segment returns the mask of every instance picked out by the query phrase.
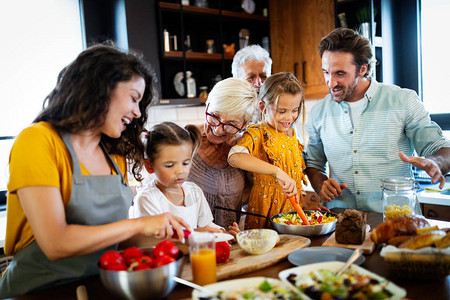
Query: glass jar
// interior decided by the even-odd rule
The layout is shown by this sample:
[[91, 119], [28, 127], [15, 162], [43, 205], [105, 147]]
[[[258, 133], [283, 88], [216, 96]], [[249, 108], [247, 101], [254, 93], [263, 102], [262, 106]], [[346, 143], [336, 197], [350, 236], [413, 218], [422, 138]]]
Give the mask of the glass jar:
[[383, 221], [392, 219], [399, 216], [408, 215], [413, 215], [416, 201], [415, 182], [413, 178], [407, 177], [389, 177], [391, 178], [382, 179], [382, 190], [383, 212]]
[[200, 90], [199, 96], [201, 103], [205, 103], [207, 101], [208, 95], [207, 86], [202, 86], [198, 89]]

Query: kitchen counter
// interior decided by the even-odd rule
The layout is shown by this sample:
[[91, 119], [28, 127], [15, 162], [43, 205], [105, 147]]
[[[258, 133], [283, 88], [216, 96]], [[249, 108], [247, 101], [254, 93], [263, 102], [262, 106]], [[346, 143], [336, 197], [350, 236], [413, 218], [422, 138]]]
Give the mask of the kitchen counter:
[[[450, 299], [450, 275], [438, 280], [427, 281], [425, 280], [406, 280], [391, 272], [388, 265], [380, 255], [381, 248], [379, 244], [372, 255], [365, 255], [366, 260], [361, 266], [366, 269], [371, 271], [390, 280], [401, 287], [406, 289], [408, 299], [431, 299], [435, 300], [446, 299]], [[88, 293], [89, 299], [104, 299], [113, 300], [118, 298], [109, 293], [103, 286], [100, 280], [99, 276], [94, 276], [76, 282], [14, 298], [20, 300], [31, 300], [44, 299], [48, 300], [57, 299], [76, 299], [76, 288], [80, 285], [85, 285]], [[294, 267], [286, 258], [280, 262], [272, 266], [260, 270], [234, 277], [237, 278], [244, 278], [258, 276], [263, 276], [277, 278], [280, 271]], [[165, 298], [170, 300], [175, 299], [190, 299], [192, 291], [192, 289], [188, 287], [177, 285], [173, 291]], [[374, 227], [382, 221], [382, 214], [369, 212], [367, 220], [368, 224]], [[311, 246], [321, 246], [331, 234], [311, 238]], [[431, 221], [432, 225], [437, 224], [442, 227], [450, 227], [450, 222]], [[338, 209], [332, 209], [336, 212], [343, 211]]]

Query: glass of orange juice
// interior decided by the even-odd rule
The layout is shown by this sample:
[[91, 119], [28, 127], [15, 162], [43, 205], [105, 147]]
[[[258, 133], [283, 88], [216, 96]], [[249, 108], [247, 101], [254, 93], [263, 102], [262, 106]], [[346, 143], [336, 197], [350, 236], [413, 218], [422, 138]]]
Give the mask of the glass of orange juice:
[[201, 285], [206, 285], [217, 281], [216, 270], [216, 264], [215, 245], [214, 236], [212, 233], [204, 232], [193, 232], [189, 237], [189, 246], [191, 266], [192, 268], [193, 280], [196, 284]]

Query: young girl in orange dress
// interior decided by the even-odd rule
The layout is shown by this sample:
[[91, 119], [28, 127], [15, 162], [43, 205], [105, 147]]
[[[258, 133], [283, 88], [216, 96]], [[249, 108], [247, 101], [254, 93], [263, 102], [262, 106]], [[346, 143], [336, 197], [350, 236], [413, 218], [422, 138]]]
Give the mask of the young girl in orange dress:
[[230, 165], [253, 173], [253, 185], [249, 199], [247, 212], [265, 217], [258, 217], [254, 215], [246, 215], [245, 229], [260, 228], [271, 228], [270, 217], [283, 212], [296, 211], [287, 198], [295, 196], [300, 205], [303, 206], [302, 183], [305, 179], [303, 172], [305, 165], [302, 155], [304, 146], [300, 143], [292, 126], [298, 119], [300, 111], [303, 111], [303, 120], [305, 114], [303, 109], [304, 105], [304, 94], [302, 86], [292, 74], [283, 72], [270, 76], [262, 85], [259, 95], [259, 108], [261, 112], [261, 122], [248, 127], [240, 141], [230, 151], [228, 158]]

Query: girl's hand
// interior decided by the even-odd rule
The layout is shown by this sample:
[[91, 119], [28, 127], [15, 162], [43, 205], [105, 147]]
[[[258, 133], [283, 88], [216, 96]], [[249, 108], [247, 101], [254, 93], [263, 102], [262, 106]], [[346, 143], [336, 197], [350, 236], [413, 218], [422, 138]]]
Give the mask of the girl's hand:
[[176, 230], [180, 241], [184, 243], [183, 227], [190, 231], [192, 231], [190, 227], [184, 220], [169, 213], [164, 213], [159, 215], [144, 217], [140, 219], [144, 222], [144, 227], [142, 233], [147, 236], [155, 236], [156, 238], [165, 239], [171, 237]]
[[280, 169], [278, 169], [276, 173], [276, 178], [279, 182], [285, 194], [286, 198], [289, 198], [293, 196], [297, 196], [299, 194], [298, 193], [296, 185], [296, 181], [290, 177], [287, 173]]
[[[228, 233], [232, 235], [236, 238], [236, 236], [240, 231], [240, 230], [237, 223], [235, 222], [233, 222], [233, 225], [229, 226], [228, 229]], [[234, 242], [237, 240], [233, 239], [232, 242], [234, 241]]]

